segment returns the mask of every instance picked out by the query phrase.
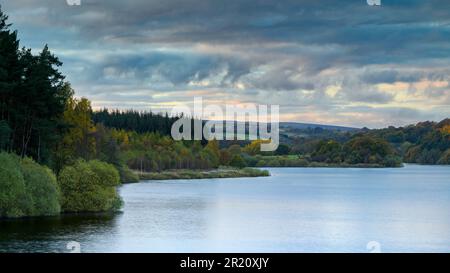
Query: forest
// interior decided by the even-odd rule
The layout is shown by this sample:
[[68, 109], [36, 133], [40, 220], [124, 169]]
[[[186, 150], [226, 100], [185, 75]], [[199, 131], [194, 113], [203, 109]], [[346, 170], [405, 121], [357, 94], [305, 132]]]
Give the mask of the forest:
[[[288, 154], [295, 155], [302, 159], [299, 165], [325, 166], [346, 166], [354, 164], [392, 166], [399, 166], [402, 162], [407, 163], [438, 165], [450, 165], [449, 157], [450, 151], [450, 119], [447, 118], [439, 122], [428, 121], [402, 127], [390, 127], [382, 129], [369, 129], [365, 128], [353, 130], [327, 130], [320, 128], [294, 129], [285, 129], [280, 138], [289, 148]], [[293, 164], [292, 160], [286, 163]]]
[[0, 218], [7, 217], [41, 216], [56, 215], [62, 212], [91, 212], [115, 210], [122, 205], [115, 187], [121, 182], [119, 172], [114, 165], [90, 158], [92, 143], [90, 138], [94, 130], [90, 115], [91, 110], [89, 101], [85, 99], [76, 99], [70, 85], [58, 69], [62, 64], [56, 56], [52, 54], [47, 45], [36, 54], [26, 47], [21, 47], [16, 31], [11, 30], [7, 16], [0, 10], [0, 147]]
[[[164, 148], [158, 147], [145, 151], [139, 148], [140, 144], [136, 146], [136, 142], [142, 142], [145, 135], [157, 132], [162, 139], [167, 138], [166, 142], [172, 141], [169, 135], [170, 127], [174, 120], [164, 115], [155, 115], [150, 112], [138, 113], [131, 111], [122, 112], [105, 109], [99, 112], [93, 112], [94, 118], [99, 124], [106, 124], [115, 129], [128, 134], [128, 139], [135, 144], [122, 146], [122, 151], [126, 151], [127, 156], [122, 158], [128, 167], [139, 170], [148, 171], [160, 171], [165, 169], [188, 168], [203, 168], [193, 156], [200, 146], [210, 147], [219, 145], [213, 149], [215, 157], [213, 166], [226, 165], [256, 167], [337, 167], [399, 167], [404, 163], [431, 164], [449, 164], [450, 144], [450, 119], [446, 119], [439, 122], [421, 122], [417, 124], [403, 127], [391, 127], [371, 130], [366, 128], [353, 130], [323, 129], [318, 127], [301, 129], [284, 129], [280, 136], [281, 143], [276, 152], [260, 152], [261, 141], [220, 141], [208, 145], [206, 140], [195, 144], [187, 142], [182, 142], [185, 147], [191, 147], [199, 146], [180, 157], [180, 152], [172, 149], [167, 150], [172, 163], [158, 153], [151, 153]], [[152, 128], [149, 132], [139, 135], [135, 130], [145, 130], [141, 128]], [[146, 141], [151, 145], [158, 145], [156, 141]], [[150, 121], [149, 117], [159, 117], [154, 121]], [[164, 130], [162, 123], [168, 125]], [[158, 127], [163, 129], [159, 131], [154, 129]]]
[[[346, 131], [311, 128], [294, 131], [281, 135], [282, 142], [275, 152], [260, 152], [261, 141], [174, 141], [170, 135], [172, 125], [179, 117], [145, 111], [105, 109], [94, 112], [89, 99], [76, 97], [75, 92], [60, 70], [62, 63], [46, 46], [38, 53], [20, 45], [17, 31], [11, 29], [7, 16], [0, 11], [0, 218], [51, 215], [66, 213], [114, 211], [120, 209], [122, 202], [115, 188], [122, 183], [137, 182], [141, 179], [190, 177], [199, 178], [214, 175], [218, 177], [245, 175], [251, 176], [268, 175], [267, 172], [247, 168], [247, 167], [398, 167], [404, 162], [424, 164], [450, 164], [450, 119], [439, 122], [425, 122], [405, 127], [374, 130], [365, 129]], [[224, 169], [228, 170], [226, 174], [215, 173]], [[245, 170], [241, 174], [235, 170]]]

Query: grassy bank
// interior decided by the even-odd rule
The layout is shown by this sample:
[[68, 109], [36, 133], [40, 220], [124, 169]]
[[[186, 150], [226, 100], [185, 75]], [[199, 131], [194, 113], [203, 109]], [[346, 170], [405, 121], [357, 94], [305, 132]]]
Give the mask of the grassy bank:
[[186, 179], [200, 179], [223, 178], [252, 177], [259, 177], [270, 176], [269, 171], [250, 168], [237, 169], [233, 168], [219, 168], [219, 169], [204, 171], [206, 170], [174, 170], [159, 172], [150, 172], [138, 173], [140, 180], [163, 180]]
[[356, 164], [338, 163], [331, 163], [315, 162], [311, 162], [305, 166], [301, 166], [301, 167], [310, 168], [398, 168], [403, 167], [403, 164], [398, 165], [394, 166], [386, 166], [379, 164], [372, 164], [360, 163]]
[[289, 167], [312, 168], [317, 167], [340, 168], [382, 168], [403, 167], [403, 163], [397, 160], [385, 161], [381, 163], [359, 163], [337, 162], [323, 162], [313, 161], [309, 158], [307, 158], [295, 155], [275, 156], [264, 156], [258, 155], [253, 158], [247, 159], [248, 163], [247, 165], [252, 166], [263, 168], [264, 167]]

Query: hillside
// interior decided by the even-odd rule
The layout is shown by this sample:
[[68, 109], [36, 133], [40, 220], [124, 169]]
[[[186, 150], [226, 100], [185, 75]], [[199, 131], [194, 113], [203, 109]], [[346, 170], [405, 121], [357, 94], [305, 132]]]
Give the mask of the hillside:
[[280, 122], [280, 128], [299, 129], [312, 129], [319, 128], [327, 130], [334, 130], [338, 131], [347, 132], [345, 131], [351, 132], [359, 130], [359, 128], [341, 126], [331, 125], [315, 124], [307, 123], [287, 122]]

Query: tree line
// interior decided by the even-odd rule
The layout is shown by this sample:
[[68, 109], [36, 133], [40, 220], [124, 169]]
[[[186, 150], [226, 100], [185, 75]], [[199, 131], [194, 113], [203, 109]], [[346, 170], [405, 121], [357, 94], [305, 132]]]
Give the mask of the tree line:
[[450, 164], [450, 119], [448, 118], [438, 122], [421, 122], [415, 125], [411, 125], [403, 127], [389, 127], [384, 129], [372, 130], [368, 131], [366, 134], [377, 137], [382, 138], [391, 143], [402, 157], [404, 161], [408, 163], [429, 164], [437, 164], [446, 165]]
[[59, 69], [62, 64], [56, 56], [52, 54], [47, 45], [35, 55], [29, 48], [21, 47], [16, 31], [10, 29], [11, 25], [7, 22], [8, 18], [2, 11], [0, 6], [0, 218], [13, 217], [55, 215], [61, 212], [84, 212], [117, 210], [122, 204], [115, 187], [120, 183], [120, 176], [114, 165], [89, 158], [89, 151], [94, 144], [90, 142], [90, 137], [95, 131], [90, 115], [90, 104], [88, 100], [74, 98], [74, 92]]
[[57, 57], [52, 54], [46, 45], [38, 54], [33, 54], [30, 49], [24, 47], [20, 48], [17, 32], [10, 30], [10, 26], [7, 22], [8, 17], [0, 11], [0, 134], [1, 138], [0, 147], [4, 150], [17, 152], [21, 157], [28, 156], [35, 158], [40, 162], [48, 162], [50, 158], [50, 153], [58, 139], [63, 126], [59, 121], [61, 116], [65, 109], [66, 102], [73, 95], [68, 87], [63, 75], [57, 70], [62, 64]]
[[[450, 119], [447, 118], [439, 122], [428, 121], [402, 127], [391, 127], [380, 129], [369, 129], [365, 128], [349, 132], [347, 131], [331, 130], [319, 128], [312, 128], [289, 130], [282, 132], [280, 139], [289, 148], [287, 154], [297, 156], [303, 160], [297, 162], [297, 166], [308, 165], [312, 162], [335, 164], [378, 164], [384, 166], [391, 166], [398, 165], [402, 162], [433, 165], [437, 164], [446, 165], [450, 164]], [[275, 161], [268, 165], [278, 165]], [[295, 164], [290, 161], [285, 164]]]
[[100, 111], [94, 112], [92, 116], [94, 123], [100, 123], [109, 128], [122, 129], [128, 131], [134, 131], [138, 133], [146, 133], [151, 132], [155, 133], [157, 132], [163, 135], [170, 135], [173, 123], [179, 118], [178, 116], [170, 117], [167, 113], [163, 114], [158, 114], [148, 111], [144, 111], [146, 112], [132, 110], [120, 111], [116, 109], [110, 110], [105, 108]]

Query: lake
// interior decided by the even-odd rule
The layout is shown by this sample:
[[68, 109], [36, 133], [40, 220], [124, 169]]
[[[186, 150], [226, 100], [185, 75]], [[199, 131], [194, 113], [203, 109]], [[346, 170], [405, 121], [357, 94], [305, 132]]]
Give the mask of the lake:
[[390, 252], [450, 252], [450, 167], [407, 165], [403, 168], [390, 169], [280, 168], [270, 168], [271, 177], [198, 180], [156, 181], [125, 185], [120, 188], [120, 193], [125, 203], [122, 213], [105, 215], [68, 215], [57, 217], [0, 221], [0, 251], [15, 252], [68, 252], [67, 244], [73, 241], [78, 242], [82, 252], [369, 252], [373, 251]]

